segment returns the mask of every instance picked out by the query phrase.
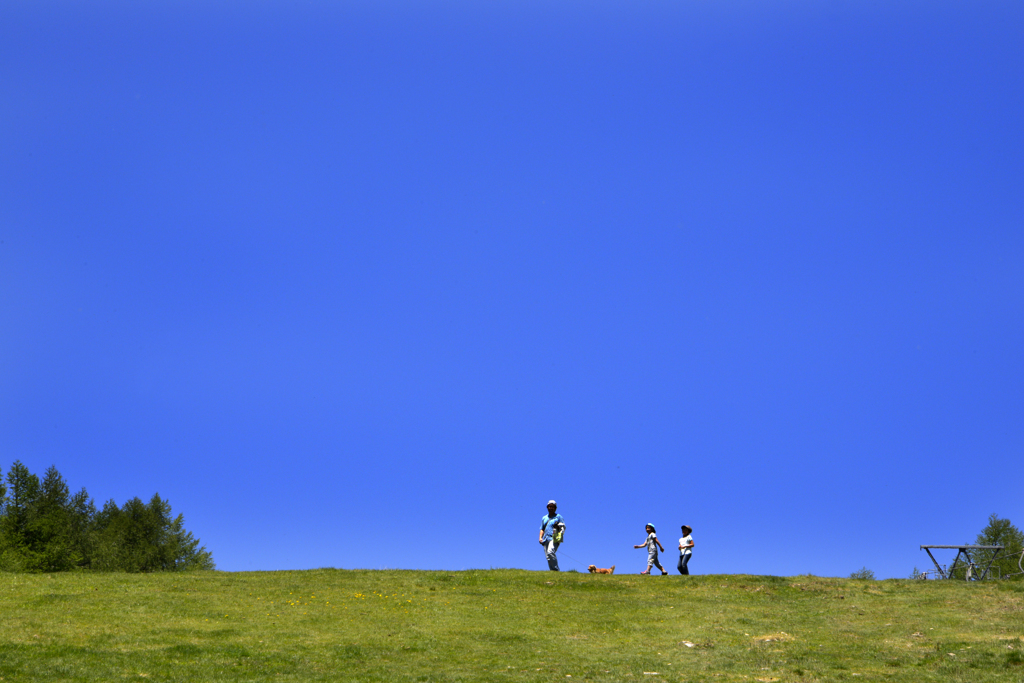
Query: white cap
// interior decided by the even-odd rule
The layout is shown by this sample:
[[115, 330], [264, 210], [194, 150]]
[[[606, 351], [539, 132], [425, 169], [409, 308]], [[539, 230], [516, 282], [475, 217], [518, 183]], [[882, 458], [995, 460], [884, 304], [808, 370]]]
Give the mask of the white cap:
[[557, 504], [555, 500], [549, 500], [549, 501], [547, 504], [548, 506], [553, 505], [557, 507]]

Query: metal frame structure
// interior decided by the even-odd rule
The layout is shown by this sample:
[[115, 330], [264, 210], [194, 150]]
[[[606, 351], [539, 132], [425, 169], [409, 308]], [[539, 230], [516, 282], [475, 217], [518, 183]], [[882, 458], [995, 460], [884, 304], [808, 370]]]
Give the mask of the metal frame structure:
[[[921, 545], [920, 548], [925, 550], [933, 562], [939, 575], [944, 579], [952, 578], [955, 569], [962, 555], [966, 558], [964, 564], [968, 566], [966, 580], [976, 580], [980, 581], [985, 579], [995, 559], [1005, 547], [1000, 545], [991, 546], [973, 545]], [[968, 551], [972, 550], [995, 550], [980, 577], [974, 577], [975, 564]], [[958, 552], [950, 568], [944, 571], [932, 554], [930, 549], [954, 549]]]
[[1008, 574], [1005, 578], [1008, 578], [1013, 576], [1024, 575], [1024, 550], [1022, 550], [1018, 559], [1018, 566], [1021, 570], [1019, 573]]

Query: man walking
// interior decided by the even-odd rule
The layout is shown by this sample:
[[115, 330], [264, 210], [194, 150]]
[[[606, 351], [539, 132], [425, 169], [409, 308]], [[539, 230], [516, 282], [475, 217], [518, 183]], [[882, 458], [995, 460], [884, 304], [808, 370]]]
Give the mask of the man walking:
[[549, 569], [553, 571], [559, 571], [556, 553], [565, 525], [562, 516], [558, 514], [556, 501], [550, 500], [547, 505], [547, 514], [542, 518], [540, 530], [539, 543], [544, 546]]

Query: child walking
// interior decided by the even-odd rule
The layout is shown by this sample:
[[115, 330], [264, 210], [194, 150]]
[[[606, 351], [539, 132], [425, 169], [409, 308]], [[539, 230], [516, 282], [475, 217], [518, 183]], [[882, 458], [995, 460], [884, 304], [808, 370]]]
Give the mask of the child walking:
[[662, 573], [663, 576], [669, 574], [660, 563], [658, 557], [658, 548], [664, 553], [664, 548], [657, 538], [655, 528], [652, 524], [647, 524], [645, 529], [648, 534], [646, 541], [642, 544], [633, 546], [636, 549], [647, 547], [649, 555], [647, 569], [640, 574], [646, 575], [650, 574], [652, 566], [656, 566]]
[[681, 530], [683, 535], [679, 541], [679, 546], [680, 555], [678, 563], [678, 570], [681, 575], [689, 575], [688, 563], [692, 555], [692, 550], [695, 545], [692, 536], [692, 528], [687, 525], [682, 525]]

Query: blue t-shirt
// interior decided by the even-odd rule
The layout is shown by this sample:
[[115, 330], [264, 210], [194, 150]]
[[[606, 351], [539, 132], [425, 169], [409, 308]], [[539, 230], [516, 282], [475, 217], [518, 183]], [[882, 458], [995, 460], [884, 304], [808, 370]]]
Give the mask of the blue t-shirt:
[[546, 515], [542, 518], [541, 527], [544, 533], [543, 534], [542, 540], [546, 541], [552, 539], [555, 524], [560, 523], [565, 523], [561, 515], [556, 513], [553, 517]]

